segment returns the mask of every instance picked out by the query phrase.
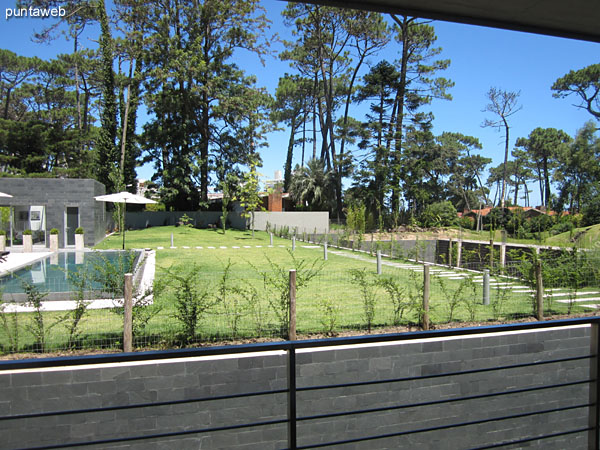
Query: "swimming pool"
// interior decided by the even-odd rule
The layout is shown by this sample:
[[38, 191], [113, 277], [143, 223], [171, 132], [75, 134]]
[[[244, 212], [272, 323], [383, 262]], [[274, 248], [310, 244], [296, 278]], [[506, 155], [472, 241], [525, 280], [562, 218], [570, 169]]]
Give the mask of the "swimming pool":
[[[7, 296], [18, 301], [26, 301], [23, 286], [26, 282], [34, 285], [38, 290], [49, 293], [44, 300], [65, 300], [73, 298], [73, 292], [77, 290], [68, 273], [73, 273], [85, 271], [89, 274], [100, 273], [102, 269], [111, 265], [119, 269], [121, 273], [132, 272], [138, 263], [142, 252], [138, 251], [107, 251], [79, 252], [71, 251], [53, 254], [42, 260], [0, 278], [0, 285], [5, 301]], [[90, 282], [87, 298], [102, 296], [102, 284], [98, 282]]]

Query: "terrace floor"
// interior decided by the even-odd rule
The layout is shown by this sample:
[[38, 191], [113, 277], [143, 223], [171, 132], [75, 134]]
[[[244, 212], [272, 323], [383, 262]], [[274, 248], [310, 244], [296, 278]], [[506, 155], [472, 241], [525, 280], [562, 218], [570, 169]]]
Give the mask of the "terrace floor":
[[13, 272], [23, 267], [30, 265], [35, 262], [43, 259], [52, 254], [53, 253], [44, 248], [44, 251], [36, 251], [29, 253], [20, 252], [10, 249], [10, 253], [4, 262], [0, 262], [0, 276], [1, 276], [7, 273]]

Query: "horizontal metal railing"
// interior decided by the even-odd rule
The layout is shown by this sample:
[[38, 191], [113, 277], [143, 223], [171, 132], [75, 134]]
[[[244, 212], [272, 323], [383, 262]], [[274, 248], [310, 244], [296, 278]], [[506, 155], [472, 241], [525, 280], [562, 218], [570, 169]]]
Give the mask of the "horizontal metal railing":
[[[288, 449], [306, 449], [342, 446], [348, 444], [465, 427], [585, 408], [592, 419], [589, 426], [539, 435], [528, 436], [513, 440], [494, 443], [472, 449], [490, 449], [548, 439], [580, 433], [590, 433], [590, 448], [597, 448], [599, 405], [597, 386], [600, 360], [597, 353], [600, 343], [592, 341], [590, 354], [500, 366], [379, 380], [371, 380], [296, 387], [296, 351], [302, 349], [395, 342], [446, 337], [457, 337], [481, 334], [551, 328], [586, 324], [598, 328], [600, 324], [600, 317], [530, 323], [394, 334], [281, 342], [219, 347], [148, 352], [37, 359], [14, 361], [0, 361], [0, 373], [9, 370], [78, 366], [92, 364], [141, 361], [151, 362], [166, 359], [279, 351], [286, 351], [288, 356], [288, 388], [250, 392], [241, 392], [225, 395], [191, 398], [171, 401], [140, 403], [102, 407], [0, 416], [1, 422], [60, 416], [97, 413], [130, 409], [159, 408], [185, 404], [276, 395], [287, 395], [287, 417], [238, 423], [225, 424], [217, 426], [76, 442], [60, 442], [55, 444], [27, 448], [44, 449], [67, 448], [79, 446], [105, 445], [147, 440], [156, 440], [232, 430], [288, 424]], [[303, 416], [297, 415], [297, 402], [299, 394], [312, 391], [332, 390], [362, 386], [402, 383], [444, 377], [457, 377], [488, 372], [509, 371], [526, 367], [547, 366], [581, 360], [590, 360], [590, 376], [558, 383], [537, 385], [480, 394], [438, 399], [362, 409], [326, 412]], [[375, 434], [298, 446], [296, 428], [299, 423], [349, 416], [355, 416], [477, 400], [542, 391], [550, 391], [579, 385], [589, 385], [592, 393], [588, 402], [548, 409], [492, 417], [476, 418], [472, 420], [382, 434]], [[598, 339], [600, 332], [591, 333], [591, 339]]]

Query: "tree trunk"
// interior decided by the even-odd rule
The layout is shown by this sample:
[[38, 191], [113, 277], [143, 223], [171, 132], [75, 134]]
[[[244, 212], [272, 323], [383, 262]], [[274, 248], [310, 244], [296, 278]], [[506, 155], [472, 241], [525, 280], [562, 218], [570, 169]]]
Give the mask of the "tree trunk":
[[507, 166], [509, 151], [509, 127], [506, 120], [503, 116], [502, 118], [505, 128], [505, 151], [503, 167], [502, 187], [501, 192], [501, 197], [500, 201], [501, 203], [502, 217], [504, 214], [505, 202], [505, 198], [507, 179]]

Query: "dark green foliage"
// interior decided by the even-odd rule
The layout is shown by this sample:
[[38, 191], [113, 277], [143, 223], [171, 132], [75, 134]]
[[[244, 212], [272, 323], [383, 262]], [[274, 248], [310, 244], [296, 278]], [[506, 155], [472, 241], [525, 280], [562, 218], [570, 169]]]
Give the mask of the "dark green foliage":
[[106, 186], [107, 192], [114, 192], [116, 187], [110, 177], [111, 172], [120, 159], [116, 143], [117, 133], [117, 105], [115, 79], [113, 67], [115, 55], [114, 43], [112, 38], [104, 0], [98, 0], [98, 11], [101, 29], [100, 43], [101, 65], [100, 73], [101, 79], [101, 106], [100, 127], [96, 151], [97, 179]]
[[600, 195], [596, 195], [594, 199], [589, 202], [583, 209], [583, 219], [584, 217], [583, 225], [588, 226], [594, 225], [596, 224], [600, 224]]
[[571, 139], [564, 131], [551, 128], [535, 128], [527, 138], [519, 138], [515, 146], [523, 148], [523, 153], [528, 157], [528, 164], [532, 169], [535, 174], [540, 187], [540, 194], [543, 205], [548, 209], [552, 206], [550, 203], [552, 197], [551, 188], [552, 175], [558, 164], [558, 155], [568, 150], [568, 145]]
[[509, 223], [514, 223], [513, 218], [514, 213], [510, 209], [497, 207], [492, 209], [484, 218], [483, 222], [486, 230], [491, 230], [506, 229]]
[[366, 231], [365, 214], [366, 210], [365, 205], [361, 202], [354, 202], [348, 206], [347, 216], [346, 221], [347, 231], [357, 232], [361, 235]]
[[569, 146], [558, 153], [557, 157], [560, 170], [555, 170], [554, 177], [558, 183], [559, 193], [557, 204], [558, 208], [568, 210], [571, 214], [584, 213], [584, 219], [587, 224], [599, 223], [598, 219], [594, 221], [592, 217], [588, 218], [593, 210], [600, 193], [600, 140], [597, 136], [597, 123], [589, 121], [578, 131], [575, 138]]
[[443, 227], [454, 226], [458, 224], [458, 217], [456, 208], [448, 201], [430, 204], [426, 207], [420, 218], [421, 225], [425, 227]]
[[159, 184], [162, 201], [168, 209], [193, 210], [208, 204], [208, 190], [212, 174], [222, 177], [229, 173], [238, 171], [252, 159], [260, 162], [257, 150], [263, 143], [263, 135], [268, 129], [266, 109], [270, 102], [269, 94], [256, 86], [254, 77], [247, 76], [242, 69], [232, 62], [234, 53], [240, 49], [250, 50], [260, 56], [266, 53], [267, 49], [263, 39], [268, 23], [262, 12], [257, 0], [241, 2], [231, 0], [200, 3], [187, 0], [170, 4], [166, 10], [161, 4], [150, 4], [147, 8], [148, 21], [145, 31], [152, 37], [144, 49], [146, 102], [151, 118], [144, 128], [144, 147], [147, 153], [146, 161], [154, 163], [156, 170], [153, 180]]
[[297, 165], [291, 180], [290, 187], [290, 194], [300, 209], [304, 209], [310, 211], [326, 211], [331, 210], [334, 197], [334, 178], [333, 173], [325, 168], [325, 164], [323, 160], [315, 159], [311, 159], [304, 168]]
[[556, 80], [551, 89], [556, 92], [552, 96], [559, 98], [563, 98], [575, 94], [581, 102], [580, 106], [584, 108], [593, 116], [598, 120], [600, 116], [600, 64], [593, 64], [579, 70], [573, 70], [564, 76]]

